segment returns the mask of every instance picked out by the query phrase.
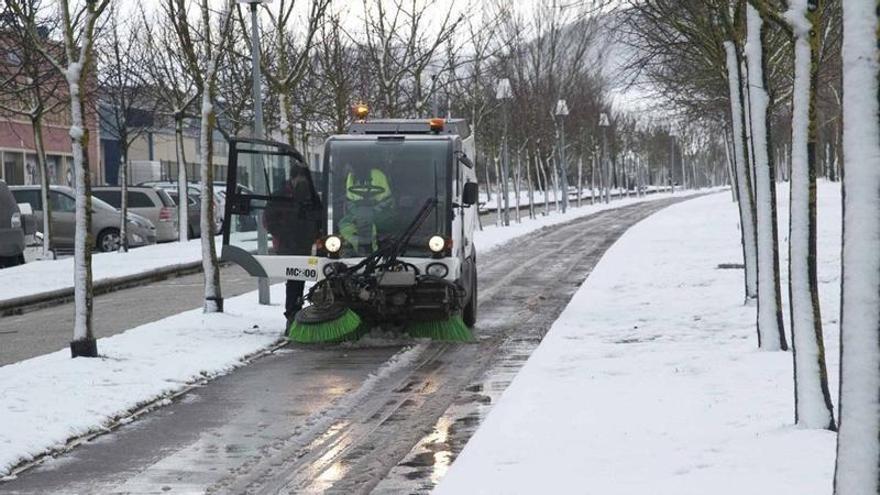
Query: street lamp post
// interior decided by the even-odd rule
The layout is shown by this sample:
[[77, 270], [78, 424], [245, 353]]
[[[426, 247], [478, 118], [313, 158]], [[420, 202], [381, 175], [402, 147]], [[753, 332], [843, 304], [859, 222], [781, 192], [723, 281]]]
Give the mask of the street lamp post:
[[568, 194], [569, 190], [568, 181], [568, 166], [565, 151], [565, 140], [564, 119], [569, 113], [566, 100], [560, 98], [556, 104], [554, 114], [558, 122], [559, 136], [558, 148], [559, 166], [561, 178], [562, 192], [562, 212], [565, 213], [569, 205], [569, 199]]
[[[257, 139], [264, 139], [262, 103], [261, 98], [261, 70], [258, 15], [257, 11], [259, 4], [268, 2], [272, 0], [238, 0], [239, 3], [245, 3], [249, 5], [251, 16], [252, 87], [254, 106], [254, 115], [253, 136]], [[268, 233], [262, 222], [258, 222], [257, 251], [260, 255], [268, 255]], [[258, 280], [258, 299], [260, 305], [270, 305], [269, 279], [261, 276]], [[264, 174], [258, 172], [257, 177], [258, 183], [262, 188], [261, 194], [266, 194], [269, 185], [265, 183]]]
[[[498, 81], [496, 88], [496, 99], [501, 100], [502, 110], [503, 129], [502, 140], [502, 150], [501, 177], [503, 200], [503, 225], [509, 226], [509, 186], [508, 182], [509, 170], [508, 131], [508, 124], [509, 116], [508, 101], [512, 99], [512, 92], [509, 78], [503, 78]], [[501, 209], [501, 203], [497, 206]]]
[[610, 126], [610, 120], [607, 114], [603, 112], [604, 113], [600, 113], [599, 122], [599, 126], [602, 131], [602, 156], [601, 160], [602, 178], [603, 185], [605, 189], [604, 200], [605, 204], [610, 203], [611, 192], [610, 191], [610, 175], [607, 144], [607, 130]]

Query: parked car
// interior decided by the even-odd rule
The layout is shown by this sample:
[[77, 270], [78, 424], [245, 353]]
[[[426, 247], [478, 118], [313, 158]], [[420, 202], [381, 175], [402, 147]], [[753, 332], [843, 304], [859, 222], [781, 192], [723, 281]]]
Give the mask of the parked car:
[[[197, 195], [188, 195], [188, 202], [187, 214], [188, 222], [188, 235], [189, 239], [199, 238], [201, 233], [200, 222], [200, 202]], [[167, 194], [177, 205], [179, 201], [177, 190], [167, 190]]]
[[[215, 182], [213, 198], [214, 210], [214, 229], [217, 234], [222, 233], [225, 203], [225, 185], [218, 187]], [[158, 187], [170, 191], [178, 191], [178, 183], [171, 181], [148, 181], [137, 184], [140, 186], [147, 186]], [[187, 186], [189, 194], [195, 197], [198, 202], [200, 200], [202, 190], [200, 184], [196, 182], [190, 182]]]
[[[142, 216], [150, 220], [156, 227], [156, 242], [163, 242], [176, 241], [178, 237], [178, 221], [176, 213], [176, 203], [165, 190], [154, 187], [143, 187], [129, 186], [128, 191], [128, 211]], [[118, 186], [97, 186], [92, 188], [93, 197], [99, 198], [119, 210], [122, 204], [121, 199], [122, 188]]]
[[[73, 189], [63, 186], [51, 186], [49, 193], [49, 200], [52, 213], [52, 236], [50, 249], [71, 251], [74, 246], [76, 201]], [[91, 234], [95, 240], [95, 249], [106, 252], [118, 250], [120, 243], [120, 230], [121, 212], [112, 206], [98, 198], [92, 196], [92, 217]], [[128, 216], [128, 243], [131, 248], [156, 243], [156, 230], [151, 221], [131, 211]], [[17, 203], [29, 203], [34, 211], [38, 226], [42, 224], [43, 206], [40, 193], [40, 186], [10, 186]]]
[[15, 266], [25, 263], [24, 255], [25, 243], [22, 218], [20, 210], [16, 201], [5, 181], [0, 180], [0, 268]]

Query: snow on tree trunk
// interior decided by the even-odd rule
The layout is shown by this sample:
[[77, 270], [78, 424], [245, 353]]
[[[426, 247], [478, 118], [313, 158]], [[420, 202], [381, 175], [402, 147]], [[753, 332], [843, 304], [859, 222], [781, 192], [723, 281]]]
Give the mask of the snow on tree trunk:
[[[201, 232], [202, 262], [205, 283], [204, 292], [205, 296], [204, 313], [222, 312], [219, 266], [215, 248], [214, 229], [213, 172], [213, 129], [215, 116], [213, 108], [211, 82], [202, 91], [200, 136], [201, 158], [200, 168], [201, 208], [200, 222]], [[213, 60], [209, 65], [208, 73], [213, 74]]]
[[87, 153], [88, 139], [88, 131], [85, 125], [83, 111], [83, 98], [80, 85], [82, 79], [81, 75], [83, 67], [80, 61], [68, 64], [67, 77], [71, 106], [71, 127], [69, 133], [72, 145], [73, 164], [75, 177], [74, 184], [76, 198], [75, 211], [74, 260], [74, 296], [75, 306], [74, 329], [74, 343], [94, 340], [92, 332], [92, 319], [93, 297], [92, 291], [91, 214], [90, 172]]
[[774, 173], [769, 154], [769, 112], [769, 102], [764, 67], [763, 21], [758, 11], [750, 3], [747, 7], [747, 42], [745, 48], [748, 72], [750, 111], [755, 169], [758, 269], [758, 315], [757, 322], [761, 348], [767, 350], [788, 350], [783, 324], [779, 270], [778, 243]]
[[181, 113], [175, 113], [175, 135], [176, 155], [178, 171], [177, 177], [178, 185], [178, 224], [179, 228], [178, 235], [178, 242], [186, 242], [189, 236], [188, 203], [188, 182], [184, 149], [183, 136], [183, 119]]
[[880, 494], [880, 253], [880, 138], [880, 49], [878, 45], [878, 16], [876, 0], [848, 0], [843, 3], [843, 149], [843, 227], [841, 301], [841, 358], [838, 444], [834, 486], [836, 495]]
[[745, 273], [745, 290], [746, 300], [757, 298], [757, 252], [754, 201], [752, 186], [749, 170], [749, 163], [745, 138], [743, 107], [743, 97], [741, 91], [739, 64], [735, 46], [733, 42], [725, 42], [724, 45], [727, 56], [727, 63], [733, 142], [733, 167], [735, 172], [733, 176], [740, 216], [741, 235]]
[[835, 429], [826, 368], [825, 353], [818, 295], [816, 239], [816, 133], [815, 88], [818, 70], [818, 30], [812, 30], [813, 19], [808, 19], [808, 15], [807, 0], [793, 0], [786, 16], [794, 34], [795, 70], [792, 110], [792, 167], [790, 178], [789, 285], [795, 388], [795, 420], [798, 425], [808, 428]]

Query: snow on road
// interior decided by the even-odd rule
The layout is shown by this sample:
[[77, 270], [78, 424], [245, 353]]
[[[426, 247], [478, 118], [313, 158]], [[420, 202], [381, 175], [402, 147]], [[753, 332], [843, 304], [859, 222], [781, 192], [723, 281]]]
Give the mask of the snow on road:
[[[799, 429], [793, 426], [792, 354], [756, 350], [755, 308], [743, 306], [743, 271], [717, 268], [720, 263], [741, 263], [742, 254], [737, 227], [737, 210], [727, 194], [716, 194], [669, 207], [632, 228], [609, 250], [459, 456], [437, 490], [438, 494], [476, 493], [691, 494], [830, 494], [834, 462], [835, 435], [831, 432]], [[837, 383], [840, 228], [840, 189], [836, 184], [820, 183], [819, 277], [833, 398]], [[780, 226], [787, 226], [787, 191], [780, 187]], [[783, 230], [781, 255], [787, 251]]]

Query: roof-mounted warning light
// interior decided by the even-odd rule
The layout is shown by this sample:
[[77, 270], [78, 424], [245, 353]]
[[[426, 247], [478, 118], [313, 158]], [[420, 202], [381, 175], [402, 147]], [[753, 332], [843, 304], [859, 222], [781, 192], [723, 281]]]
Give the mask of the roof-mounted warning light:
[[429, 120], [429, 127], [431, 132], [438, 133], [444, 130], [445, 123], [445, 119], [439, 118], [433, 118]]
[[357, 120], [361, 121], [365, 121], [368, 115], [369, 110], [366, 104], [360, 103], [353, 106], [353, 113]]

